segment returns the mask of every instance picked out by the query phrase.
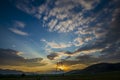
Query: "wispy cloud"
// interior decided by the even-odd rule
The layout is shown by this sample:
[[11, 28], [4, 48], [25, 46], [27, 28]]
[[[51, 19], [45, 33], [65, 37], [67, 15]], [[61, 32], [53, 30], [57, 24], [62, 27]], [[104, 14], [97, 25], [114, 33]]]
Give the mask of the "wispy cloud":
[[46, 44], [52, 48], [66, 48], [72, 46], [69, 44], [61, 43], [49, 42]]
[[23, 31], [20, 29], [18, 28], [20, 28], [24, 29], [25, 27], [25, 23], [24, 23], [20, 21], [14, 21], [13, 26], [14, 27], [9, 28], [9, 30], [16, 34], [24, 36], [28, 36], [29, 34], [28, 33]]
[[27, 33], [22, 31], [14, 28], [10, 28], [8, 29], [15, 33], [19, 35], [27, 36], [29, 34]]
[[25, 23], [24, 23], [20, 21], [14, 21], [14, 25], [12, 26], [17, 27], [24, 28], [25, 27]]
[[44, 39], [40, 40], [44, 42], [45, 42], [48, 47], [57, 49], [61, 48], [65, 48], [70, 47], [73, 45], [71, 44], [59, 43], [53, 42], [55, 41], [49, 42]]

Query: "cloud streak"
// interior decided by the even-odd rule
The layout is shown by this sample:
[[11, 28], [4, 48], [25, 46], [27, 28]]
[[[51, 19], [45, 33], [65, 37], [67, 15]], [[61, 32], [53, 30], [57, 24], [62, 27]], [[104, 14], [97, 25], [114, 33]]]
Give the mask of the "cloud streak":
[[71, 47], [72, 44], [59, 43], [53, 42], [55, 41], [49, 42], [44, 39], [42, 39], [40, 40], [46, 43], [46, 47], [47, 46], [51, 48], [56, 49], [64, 48]]
[[27, 33], [22, 31], [14, 28], [9, 28], [9, 30], [10, 30], [14, 33], [20, 35], [27, 36], [29, 34]]
[[29, 34], [28, 33], [23, 31], [20, 29], [18, 28], [20, 28], [24, 29], [25, 27], [25, 23], [18, 21], [14, 21], [13, 27], [11, 28], [9, 28], [9, 30], [16, 34], [24, 36], [28, 36]]

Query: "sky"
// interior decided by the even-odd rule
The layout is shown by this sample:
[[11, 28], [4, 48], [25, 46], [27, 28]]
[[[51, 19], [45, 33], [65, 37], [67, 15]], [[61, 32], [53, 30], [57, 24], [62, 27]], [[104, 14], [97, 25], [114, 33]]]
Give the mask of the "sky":
[[106, 62], [115, 63], [120, 61], [120, 5], [120, 0], [0, 0], [0, 69], [4, 69], [19, 70], [29, 72], [46, 72], [53, 71], [55, 70], [56, 62], [62, 62], [64, 65], [64, 70], [66, 71], [78, 69], [82, 69], [88, 66], [93, 64]]

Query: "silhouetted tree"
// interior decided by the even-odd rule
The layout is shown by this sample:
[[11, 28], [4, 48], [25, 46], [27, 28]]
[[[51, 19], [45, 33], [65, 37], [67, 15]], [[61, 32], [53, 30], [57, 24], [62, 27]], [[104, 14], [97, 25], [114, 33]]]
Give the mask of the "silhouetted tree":
[[23, 73], [22, 72], [21, 77], [27, 76]]

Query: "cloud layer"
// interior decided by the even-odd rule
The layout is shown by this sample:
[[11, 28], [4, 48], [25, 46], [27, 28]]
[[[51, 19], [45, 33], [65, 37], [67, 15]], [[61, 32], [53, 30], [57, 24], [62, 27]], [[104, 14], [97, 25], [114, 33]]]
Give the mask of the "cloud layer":
[[[62, 0], [56, 0], [54, 1], [46, 0], [43, 4], [36, 6], [34, 4], [35, 1], [29, 0], [31, 1], [26, 1], [22, 0], [20, 1], [16, 1], [16, 4], [15, 4], [17, 8], [29, 14], [34, 16], [39, 19], [43, 18], [43, 26], [48, 27], [49, 29], [49, 31], [56, 31], [61, 33], [64, 32], [70, 32], [74, 30], [80, 26], [86, 26], [89, 22], [94, 20], [94, 18], [90, 17], [85, 18], [83, 17], [86, 12], [87, 11], [91, 10], [95, 8], [99, 2], [99, 0], [85, 1], [87, 0], [64, 0], [66, 1]], [[45, 16], [42, 16], [43, 15]]]

